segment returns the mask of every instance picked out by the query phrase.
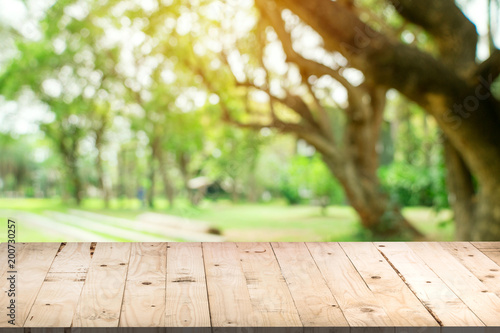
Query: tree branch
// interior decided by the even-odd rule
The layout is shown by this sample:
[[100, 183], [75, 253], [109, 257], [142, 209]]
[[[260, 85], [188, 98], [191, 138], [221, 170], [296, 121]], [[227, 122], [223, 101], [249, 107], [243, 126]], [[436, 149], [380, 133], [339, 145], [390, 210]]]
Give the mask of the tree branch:
[[420, 26], [434, 36], [436, 40], [441, 54], [445, 63], [458, 72], [465, 74], [470, 72], [475, 64], [476, 49], [478, 36], [475, 25], [467, 18], [457, 6], [454, 0], [421, 0], [417, 1], [411, 0], [389, 0], [403, 18]]
[[318, 110], [319, 125], [320, 125], [325, 135], [334, 143], [333, 130], [331, 124], [330, 119], [326, 110], [320, 102], [316, 95], [310, 82], [301, 74], [303, 77], [303, 83], [307, 86], [308, 90], [311, 95]]
[[487, 79], [489, 81], [493, 82], [500, 74], [500, 50], [495, 49], [488, 59], [483, 62], [479, 65], [477, 67], [474, 73], [473, 80], [474, 84], [479, 83], [479, 78]]
[[262, 11], [262, 13], [273, 28], [281, 42], [283, 48], [287, 58], [286, 61], [290, 63], [294, 63], [309, 75], [315, 75], [319, 77], [325, 75], [329, 75], [345, 87], [348, 91], [350, 93], [359, 95], [355, 87], [336, 70], [315, 61], [305, 58], [294, 50], [292, 40], [290, 34], [286, 31], [284, 23], [281, 17], [280, 11], [270, 2], [268, 2], [266, 11]]
[[[451, 142], [461, 153], [471, 169], [481, 182], [488, 185], [488, 179], [494, 179], [497, 175], [491, 170], [500, 169], [500, 162], [498, 128], [500, 121], [490, 102], [479, 103], [474, 112], [460, 112], [466, 102], [476, 95], [477, 86], [472, 86], [456, 71], [438, 59], [412, 46], [393, 42], [381, 33], [375, 31], [357, 17], [355, 13], [335, 1], [323, 0], [275, 0], [278, 5], [289, 9], [297, 15], [323, 38], [325, 50], [339, 51], [349, 60], [352, 65], [362, 71], [368, 79], [379, 85], [399, 90], [403, 95], [416, 102], [433, 115]], [[256, 0], [256, 4], [261, 11], [267, 8], [265, 0]], [[488, 161], [477, 158], [478, 154], [492, 157]], [[457, 14], [454, 9], [449, 15]], [[426, 4], [431, 0], [425, 0]]]

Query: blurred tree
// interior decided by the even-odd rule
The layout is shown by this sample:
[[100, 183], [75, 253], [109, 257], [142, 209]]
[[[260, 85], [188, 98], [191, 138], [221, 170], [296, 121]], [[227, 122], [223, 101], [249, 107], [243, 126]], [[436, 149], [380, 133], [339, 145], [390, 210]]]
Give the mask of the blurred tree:
[[[8, 62], [0, 77], [0, 93], [10, 100], [22, 96], [26, 87], [35, 93], [36, 98], [48, 106], [53, 115], [53, 121], [40, 124], [40, 128], [53, 143], [55, 148], [64, 160], [63, 166], [69, 191], [79, 206], [85, 187], [82, 181], [78, 163], [82, 140], [93, 135], [97, 150], [96, 165], [100, 185], [107, 205], [109, 198], [109, 189], [106, 185], [102, 157], [102, 148], [105, 138], [105, 132], [111, 122], [112, 110], [109, 104], [109, 93], [117, 87], [113, 77], [118, 56], [117, 49], [101, 47], [94, 42], [105, 33], [104, 29], [92, 23], [99, 15], [106, 15], [106, 6], [96, 6], [92, 15], [69, 14], [68, 8], [75, 5], [75, 1], [70, 0], [59, 2], [48, 9], [45, 17], [38, 24], [42, 36], [35, 40], [28, 38], [17, 38], [16, 45], [18, 54]], [[28, 22], [33, 30], [37, 29], [34, 22]]]
[[[150, 204], [154, 197], [157, 172], [161, 179], [165, 194], [172, 207], [177, 185], [183, 183], [189, 196], [189, 179], [207, 174], [204, 161], [210, 157], [215, 178], [225, 178], [235, 199], [244, 185], [253, 183], [262, 138], [247, 128], [267, 133], [272, 128], [307, 141], [343, 187], [347, 199], [358, 213], [364, 227], [384, 236], [403, 233], [413, 237], [420, 234], [403, 216], [384, 186], [403, 193], [413, 186], [403, 180], [416, 179], [418, 190], [429, 193], [416, 199], [407, 194], [403, 202], [416, 203], [443, 191], [432, 186], [442, 175], [442, 161], [432, 157], [442, 152], [431, 143], [442, 140], [434, 136], [434, 120], [443, 131], [450, 201], [456, 213], [458, 238], [487, 239], [500, 237], [500, 211], [495, 207], [500, 198], [500, 175], [499, 93], [500, 55], [493, 42], [498, 20], [498, 0], [488, 0], [488, 42], [490, 58], [480, 63], [476, 58], [477, 31], [452, 0], [439, 1], [315, 0], [308, 1], [288, 0], [233, 3], [207, 0], [141, 1], [59, 0], [48, 9], [40, 22], [28, 22], [35, 32], [31, 37], [0, 25], [12, 50], [0, 58], [0, 93], [10, 100], [22, 96], [27, 88], [50, 109], [53, 119], [40, 126], [63, 162], [64, 179], [77, 203], [81, 201], [86, 184], [97, 184], [107, 204], [112, 195], [112, 177], [106, 149], [112, 145], [109, 134], [117, 119], [125, 119], [125, 128], [132, 123], [136, 136], [119, 142], [118, 174], [120, 193], [136, 193], [148, 172]], [[381, 171], [383, 182], [378, 178], [379, 160], [387, 158], [386, 139], [381, 137], [389, 89], [396, 89], [405, 97], [391, 126], [406, 134], [396, 139], [395, 165]], [[220, 118], [243, 129], [222, 129], [213, 124]], [[317, 188], [318, 196], [329, 191], [318, 178], [317, 182], [310, 181], [309, 187]], [[421, 116], [418, 108], [410, 100], [425, 109], [431, 117]], [[95, 175], [87, 170], [90, 160], [95, 161]], [[221, 155], [215, 159], [214, 141]], [[321, 175], [325, 169], [317, 169], [313, 175]]]
[[[395, 28], [388, 30], [377, 21], [362, 14], [371, 10], [351, 1], [337, 1], [317, 0], [305, 2], [294, 0], [284, 0], [275, 2], [255, 1], [263, 17], [267, 17], [287, 52], [288, 60], [293, 62], [303, 71], [320, 75], [322, 67], [295, 53], [281, 15], [286, 7], [322, 37], [324, 48], [327, 52], [339, 53], [348, 60], [348, 66], [362, 71], [367, 85], [374, 89], [394, 88], [420, 105], [435, 118], [446, 137], [445, 143], [449, 186], [457, 223], [457, 238], [464, 239], [500, 239], [500, 211], [496, 208], [500, 198], [500, 162], [499, 101], [493, 97], [490, 87], [500, 73], [500, 52], [495, 48], [490, 57], [481, 63], [476, 62], [477, 33], [475, 27], [452, 0], [440, 1], [390, 1], [404, 22], [401, 29], [406, 30], [406, 21], [415, 24], [433, 38], [436, 52], [431, 53], [407, 43], [410, 38], [399, 40], [394, 37]], [[473, 187], [473, 176], [477, 179], [478, 188]], [[358, 183], [363, 184], [362, 177], [357, 177]], [[373, 214], [377, 222], [381, 214]], [[363, 137], [358, 129], [358, 139]], [[370, 201], [380, 203], [378, 198]], [[350, 200], [355, 207], [356, 201]]]
[[256, 171], [258, 156], [260, 147], [263, 141], [259, 134], [252, 131], [236, 129], [225, 126], [219, 126], [219, 130], [212, 133], [214, 145], [208, 167], [209, 171], [207, 174], [221, 184], [223, 190], [230, 194], [232, 202], [237, 202], [244, 191], [245, 185], [254, 186], [244, 181], [253, 177]]
[[326, 215], [328, 205], [336, 204], [339, 205], [343, 203], [344, 198], [342, 189], [339, 183], [331, 175], [330, 171], [322, 160], [319, 154], [311, 156], [296, 155], [292, 160], [282, 179], [282, 187], [283, 194], [291, 204], [298, 203], [304, 200], [308, 200], [320, 206], [322, 214]]
[[[251, 35], [234, 40], [234, 34], [221, 28], [221, 38], [228, 38], [234, 43], [219, 52], [215, 52], [215, 58], [219, 53], [218, 62], [227, 65], [222, 69], [210, 70], [211, 63], [204, 57], [198, 57], [187, 66], [203, 78], [208, 90], [219, 95], [223, 119], [242, 128], [256, 129], [275, 128], [285, 133], [291, 133], [307, 142], [320, 153], [324, 162], [342, 186], [350, 203], [359, 215], [363, 226], [379, 237], [405, 234], [408, 238], [422, 235], [405, 219], [399, 208], [383, 191], [377, 176], [379, 139], [386, 100], [387, 88], [366, 80], [361, 83], [353, 83], [343, 75], [344, 68], [338, 65], [328, 66], [321, 62], [304, 57], [293, 48], [293, 37], [287, 29], [279, 7], [272, 3], [256, 1], [257, 7], [262, 9], [260, 19], [255, 25]], [[281, 43], [287, 65], [285, 69], [272, 68], [266, 55], [270, 47], [276, 47], [276, 39]], [[346, 101], [342, 102], [331, 98], [335, 86], [346, 93]], [[248, 97], [252, 92], [266, 95], [267, 102], [248, 101]], [[227, 25], [232, 28], [239, 15], [229, 13], [234, 20]], [[238, 92], [238, 87], [248, 89], [243, 94]], [[243, 102], [235, 101], [239, 95]], [[325, 82], [330, 83], [331, 87], [325, 86]]]
[[25, 195], [24, 190], [30, 187], [33, 191], [34, 181], [34, 175], [36, 171], [36, 166], [35, 162], [27, 152], [33, 151], [33, 147], [23, 138], [14, 139], [11, 135], [0, 132], [0, 189], [2, 193], [18, 196]]

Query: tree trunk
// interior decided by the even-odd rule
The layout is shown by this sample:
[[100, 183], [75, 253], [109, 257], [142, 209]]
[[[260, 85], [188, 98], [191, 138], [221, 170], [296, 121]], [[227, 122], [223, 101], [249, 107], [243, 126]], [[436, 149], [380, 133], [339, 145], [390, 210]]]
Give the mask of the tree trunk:
[[189, 171], [188, 167], [190, 158], [188, 154], [184, 152], [180, 152], [178, 155], [178, 163], [179, 169], [181, 173], [184, 186], [187, 196], [189, 200], [192, 205], [196, 205], [197, 203], [195, 199], [195, 194], [193, 190], [189, 188], [189, 181], [191, 177]]
[[252, 203], [256, 203], [258, 200], [258, 191], [256, 177], [255, 172], [256, 172], [254, 167], [250, 171], [248, 179], [248, 181], [247, 200]]
[[157, 159], [159, 163], [160, 174], [163, 182], [165, 195], [169, 202], [169, 208], [173, 208], [174, 206], [174, 201], [175, 197], [174, 190], [168, 175], [167, 164], [163, 152], [159, 151], [157, 151]]
[[118, 166], [117, 164], [118, 172], [118, 198], [122, 199], [125, 198], [126, 194], [125, 176], [126, 170], [126, 164], [127, 164], [125, 155], [126, 155], [124, 150], [122, 146], [118, 154]]
[[153, 209], [154, 207], [154, 203], [155, 183], [155, 163], [154, 156], [150, 156], [149, 170], [149, 174], [148, 176], [150, 185], [148, 189], [147, 200], [149, 208]]
[[238, 191], [238, 184], [236, 178], [236, 176], [233, 180], [231, 188], [231, 199], [233, 203], [237, 203], [238, 201], [238, 196], [239, 198]]
[[443, 141], [445, 152], [445, 157], [447, 168], [447, 178], [446, 180], [449, 193], [448, 200], [454, 212], [455, 224], [456, 228], [455, 233], [455, 240], [469, 240], [473, 229], [474, 216], [475, 204], [474, 206], [475, 196], [475, 192], [471, 173], [460, 155], [447, 139]]
[[97, 126], [94, 130], [95, 138], [95, 146], [97, 150], [96, 164], [97, 172], [99, 180], [99, 184], [104, 202], [105, 208], [109, 208], [110, 194], [110, 189], [106, 181], [106, 176], [103, 165], [102, 154], [103, 144], [105, 139], [104, 135], [108, 124], [108, 120], [106, 116], [101, 116]]
[[152, 158], [156, 159], [158, 162], [160, 174], [164, 186], [164, 190], [165, 196], [169, 202], [169, 208], [174, 208], [174, 190], [172, 186], [168, 175], [167, 166], [165, 154], [163, 152], [161, 145], [160, 136], [156, 136], [151, 140]]
[[[323, 39], [325, 50], [342, 53], [352, 66], [362, 71], [369, 80], [377, 84], [396, 89], [411, 100], [417, 103], [433, 116], [460, 158], [454, 157], [455, 152], [448, 151], [450, 167], [448, 178], [449, 188], [454, 191], [452, 205], [455, 209], [459, 237], [475, 240], [500, 240], [500, 234], [500, 131], [500, 104], [491, 93], [491, 84], [500, 74], [500, 51], [495, 49], [487, 60], [478, 65], [476, 61], [477, 33], [476, 28], [461, 11], [454, 1], [412, 0], [390, 0], [400, 15], [408, 21], [418, 25], [432, 35], [439, 51], [439, 56], [429, 54], [418, 48], [401, 43], [373, 29], [359, 18], [357, 13], [338, 1], [316, 0], [305, 2], [297, 0], [279, 0], [278, 4], [288, 8], [314, 29]], [[470, 195], [468, 174], [472, 174], [478, 183], [477, 203], [466, 201], [474, 197]]]
[[82, 183], [80, 178], [76, 160], [73, 159], [77, 157], [69, 155], [70, 156], [65, 156], [67, 168], [68, 176], [70, 180], [71, 188], [71, 195], [75, 201], [77, 206], [80, 206], [82, 199]]
[[60, 137], [58, 142], [59, 146], [59, 150], [63, 157], [64, 157], [66, 168], [65, 170], [70, 181], [71, 189], [71, 194], [76, 203], [77, 206], [80, 206], [82, 199], [82, 195], [83, 185], [80, 178], [78, 164], [78, 157], [77, 153], [79, 146], [79, 141], [74, 138], [69, 145], [64, 139], [64, 137]]
[[390, 201], [389, 197], [382, 190], [375, 175], [368, 176], [364, 175], [360, 175], [357, 165], [350, 163], [342, 165], [337, 162], [330, 156], [323, 154], [322, 157], [334, 177], [338, 179], [344, 190], [347, 198], [349, 202], [360, 218], [362, 226], [370, 231], [375, 239], [393, 238], [420, 239], [424, 236], [412, 225], [408, 221], [402, 214], [399, 207]]
[[73, 188], [73, 196], [75, 200], [77, 206], [81, 206], [82, 196], [82, 184], [80, 178], [76, 172], [76, 169], [74, 174], [73, 172], [71, 176], [71, 180]]
[[259, 159], [258, 150], [256, 154], [252, 154], [251, 159], [249, 162], [249, 166], [247, 184], [247, 199], [248, 201], [253, 203], [257, 202], [258, 198], [258, 193], [256, 177], [256, 173], [257, 165]]
[[473, 227], [470, 236], [470, 240], [477, 241], [500, 241], [500, 188], [482, 186], [478, 193], [478, 198]]
[[97, 151], [98, 151], [96, 159], [96, 164], [97, 172], [99, 180], [99, 183], [103, 197], [105, 208], [109, 208], [110, 196], [110, 190], [107, 184], [106, 183], [105, 174], [103, 166], [102, 155], [102, 149], [101, 145], [97, 145], [96, 141]]

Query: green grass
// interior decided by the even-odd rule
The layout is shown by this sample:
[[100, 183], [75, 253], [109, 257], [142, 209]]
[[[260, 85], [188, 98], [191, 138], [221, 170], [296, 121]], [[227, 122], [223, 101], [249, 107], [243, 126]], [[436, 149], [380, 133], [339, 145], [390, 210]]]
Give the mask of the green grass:
[[[165, 200], [158, 199], [156, 203], [156, 212], [169, 214], [207, 221], [212, 225], [220, 229], [228, 240], [235, 241], [361, 241], [366, 239], [356, 215], [352, 208], [345, 206], [339, 206], [329, 207], [326, 215], [322, 215], [318, 207], [304, 205], [290, 206], [280, 202], [276, 202], [265, 204], [251, 204], [247, 203], [235, 204], [224, 201], [215, 202], [205, 201], [200, 207], [194, 208], [180, 199], [174, 209], [168, 209], [168, 205]], [[441, 211], [438, 215], [432, 208], [413, 207], [404, 209], [405, 216], [431, 240], [448, 241], [453, 239], [453, 223], [443, 223], [451, 218], [451, 214], [448, 210]], [[150, 210], [140, 206], [138, 200], [113, 200], [107, 210], [100, 199], [87, 199], [82, 204], [81, 209], [124, 218], [134, 219], [138, 215]], [[47, 210], [65, 212], [70, 208], [77, 208], [63, 203], [57, 199], [0, 199], [0, 209], [15, 209], [40, 214]], [[20, 225], [18, 235], [18, 241], [60, 241], [42, 230], [31, 230]], [[0, 239], [5, 240], [5, 230], [0, 230]], [[1, 216], [5, 222], [7, 217]]]

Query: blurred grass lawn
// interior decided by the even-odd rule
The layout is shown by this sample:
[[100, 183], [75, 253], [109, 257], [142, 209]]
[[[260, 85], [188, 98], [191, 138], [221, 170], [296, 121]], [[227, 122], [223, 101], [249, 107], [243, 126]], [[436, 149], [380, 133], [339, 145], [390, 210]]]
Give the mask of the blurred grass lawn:
[[[105, 209], [102, 201], [98, 199], [86, 199], [79, 209], [125, 218], [134, 219], [138, 215], [147, 211], [152, 211], [186, 217], [210, 222], [214, 226], [220, 229], [229, 241], [361, 241], [366, 240], [366, 236], [361, 227], [352, 208], [345, 206], [333, 206], [328, 208], [326, 215], [322, 215], [319, 207], [305, 205], [289, 206], [281, 202], [275, 202], [263, 204], [253, 204], [247, 203], [235, 204], [225, 201], [212, 202], [206, 201], [199, 207], [193, 208], [186, 202], [179, 200], [175, 209], [168, 209], [166, 201], [158, 199], [154, 210], [142, 208], [138, 200], [112, 200], [109, 209]], [[412, 207], [404, 209], [405, 216], [432, 241], [453, 241], [454, 225], [450, 222], [451, 214], [450, 210], [443, 210], [437, 213], [431, 208], [425, 207]], [[64, 212], [77, 207], [64, 204], [60, 199], [19, 199], [0, 199], [0, 209], [15, 209], [40, 214], [47, 210]], [[46, 231], [30, 228], [20, 223], [18, 227], [18, 242], [37, 242], [60, 241]], [[6, 239], [6, 224], [2, 223], [0, 234], [2, 242]], [[0, 216], [3, 221], [7, 221], [8, 216]]]

